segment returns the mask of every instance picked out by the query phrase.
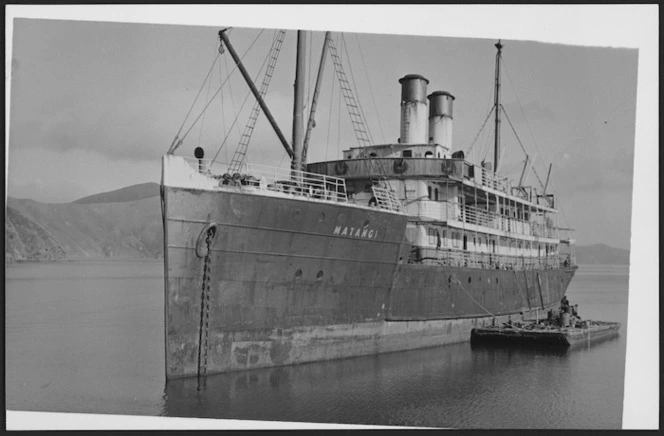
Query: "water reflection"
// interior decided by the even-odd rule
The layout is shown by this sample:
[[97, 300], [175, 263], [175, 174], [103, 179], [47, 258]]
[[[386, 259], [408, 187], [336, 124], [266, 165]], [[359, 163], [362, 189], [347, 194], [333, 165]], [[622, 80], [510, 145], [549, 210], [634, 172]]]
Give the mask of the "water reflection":
[[[282, 421], [388, 425], [415, 425], [466, 428], [473, 427], [521, 427], [542, 426], [542, 416], [533, 417], [532, 423], [515, 413], [521, 403], [550, 402], [555, 403], [573, 389], [577, 381], [573, 375], [574, 354], [585, 350], [560, 348], [499, 347], [466, 343], [428, 349], [333, 361], [215, 375], [199, 381], [195, 378], [168, 381], [165, 389], [163, 414], [169, 416]], [[496, 423], [490, 419], [483, 422], [476, 419], [479, 408], [487, 408], [487, 402], [493, 404]], [[559, 406], [543, 404], [541, 410], [554, 420], [565, 420]], [[548, 393], [543, 401], [542, 393]]]
[[159, 262], [72, 262], [8, 266], [6, 285], [6, 403], [11, 410], [148, 415], [313, 422], [481, 428], [621, 428], [627, 317], [627, 271], [606, 269], [581, 270], [569, 288], [569, 299], [579, 304], [585, 319], [618, 321], [623, 324], [621, 335], [588, 347], [582, 343], [573, 349], [479, 348], [466, 344], [329, 362], [213, 376], [198, 388], [196, 379], [174, 381], [164, 387], [163, 310], [163, 264]]

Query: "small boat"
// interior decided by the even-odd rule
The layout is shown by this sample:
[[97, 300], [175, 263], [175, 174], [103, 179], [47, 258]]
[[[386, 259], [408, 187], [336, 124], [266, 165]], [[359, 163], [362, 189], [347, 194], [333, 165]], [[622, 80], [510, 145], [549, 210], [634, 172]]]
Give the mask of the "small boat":
[[560, 327], [542, 322], [525, 324], [513, 323], [505, 323], [500, 326], [489, 326], [471, 329], [471, 343], [506, 343], [561, 346], [566, 347], [582, 343], [588, 343], [618, 335], [621, 323], [615, 322], [595, 321], [585, 320], [568, 327]]

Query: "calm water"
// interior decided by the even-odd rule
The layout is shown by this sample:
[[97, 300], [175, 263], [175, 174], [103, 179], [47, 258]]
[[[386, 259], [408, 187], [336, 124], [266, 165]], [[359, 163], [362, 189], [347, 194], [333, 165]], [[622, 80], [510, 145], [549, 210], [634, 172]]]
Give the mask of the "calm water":
[[585, 319], [622, 321], [620, 336], [591, 346], [556, 352], [546, 350], [479, 348], [464, 344], [336, 361], [212, 376], [199, 386], [195, 379], [165, 383], [163, 347], [163, 264], [158, 261], [84, 261], [42, 264], [9, 265], [6, 276], [6, 408], [12, 410], [97, 413], [333, 423], [454, 427], [459, 428], [621, 428], [626, 334], [628, 267], [582, 266], [570, 287], [568, 297]]

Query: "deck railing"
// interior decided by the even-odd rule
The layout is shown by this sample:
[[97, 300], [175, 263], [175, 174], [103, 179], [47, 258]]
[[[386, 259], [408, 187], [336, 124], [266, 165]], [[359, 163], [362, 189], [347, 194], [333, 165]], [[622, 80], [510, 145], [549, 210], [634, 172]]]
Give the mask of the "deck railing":
[[573, 255], [567, 254], [559, 254], [542, 257], [532, 257], [509, 255], [500, 255], [489, 253], [476, 253], [459, 250], [448, 250], [429, 248], [414, 249], [409, 262], [446, 266], [488, 269], [524, 270], [545, 269], [555, 269], [567, 267], [575, 265], [575, 260]]
[[565, 240], [573, 237], [573, 229], [553, 227], [533, 221], [528, 221], [469, 206], [451, 202], [439, 202], [428, 200], [411, 203], [408, 207], [408, 212], [423, 217], [443, 221], [459, 221], [465, 224], [470, 224], [503, 231], [516, 235], [523, 235]]
[[239, 173], [228, 174], [228, 164], [217, 162], [211, 164], [210, 160], [185, 158], [188, 163], [196, 170], [215, 179], [219, 180], [219, 186], [229, 185], [234, 186], [249, 186], [257, 189], [283, 193], [288, 195], [301, 196], [336, 201], [347, 201], [346, 187], [344, 179], [336, 177], [285, 168], [254, 164], [243, 164]]
[[[495, 190], [507, 193], [511, 192], [510, 191], [510, 186], [509, 179], [498, 174], [490, 170], [474, 165], [475, 178], [475, 182], [480, 182], [482, 186], [488, 187]], [[482, 176], [477, 177], [478, 172]]]
[[395, 211], [399, 211], [403, 208], [401, 202], [398, 198], [395, 193], [392, 189], [379, 187], [374, 185], [372, 188], [373, 194], [376, 199], [377, 206], [382, 209]]

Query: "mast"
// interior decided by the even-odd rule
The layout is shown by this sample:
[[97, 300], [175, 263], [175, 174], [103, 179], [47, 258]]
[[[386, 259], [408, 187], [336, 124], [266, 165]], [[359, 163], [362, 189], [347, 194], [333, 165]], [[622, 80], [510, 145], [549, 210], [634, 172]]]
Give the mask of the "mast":
[[306, 165], [307, 152], [312, 130], [315, 124], [315, 116], [319, 94], [323, 78], [323, 75], [326, 57], [328, 49], [328, 42], [331, 32], [327, 31], [325, 34], [321, 56], [312, 102], [303, 147], [301, 161], [302, 166]]
[[302, 166], [303, 134], [304, 121], [303, 123], [304, 100], [305, 64], [306, 42], [306, 32], [298, 29], [297, 36], [297, 47], [296, 72], [294, 90], [293, 128], [292, 133], [292, 141], [293, 155], [291, 165], [291, 170], [302, 171]]
[[500, 122], [501, 124], [500, 115], [500, 64], [501, 50], [503, 46], [500, 40], [494, 45], [497, 49], [496, 59], [495, 84], [494, 100], [495, 118], [494, 152], [494, 172], [497, 173], [499, 168], [500, 146]]

